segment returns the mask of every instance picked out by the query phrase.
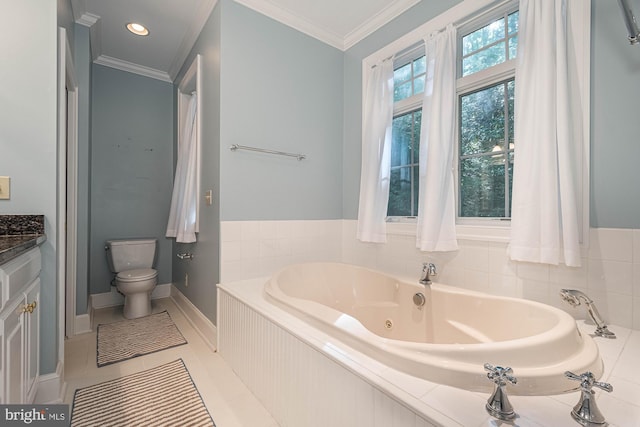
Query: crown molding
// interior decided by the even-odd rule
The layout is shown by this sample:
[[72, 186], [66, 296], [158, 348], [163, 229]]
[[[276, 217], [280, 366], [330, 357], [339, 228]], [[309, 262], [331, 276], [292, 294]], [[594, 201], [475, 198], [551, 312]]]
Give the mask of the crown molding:
[[190, 25], [189, 29], [183, 38], [177, 53], [173, 60], [168, 72], [168, 74], [172, 80], [175, 80], [184, 63], [191, 51], [210, 15], [218, 2], [218, 0], [207, 0], [202, 2], [200, 7], [196, 15], [196, 20]]
[[343, 44], [345, 51], [352, 47], [359, 42], [397, 17], [421, 1], [422, 0], [397, 0], [392, 2], [383, 10], [350, 32], [344, 37]]
[[[75, 21], [77, 24], [89, 28], [90, 34], [90, 47], [92, 59], [95, 61], [101, 54], [102, 45], [101, 32], [101, 17], [84, 11]], [[84, 0], [77, 0], [78, 3], [74, 2], [72, 8], [74, 12], [74, 18], [76, 15], [76, 10], [79, 10], [84, 7]], [[76, 6], [76, 4], [81, 5], [83, 6]]]
[[84, 13], [78, 18], [77, 18], [75, 22], [79, 24], [90, 28], [92, 27], [100, 21], [100, 16], [95, 15], [90, 13]]
[[345, 51], [359, 42], [401, 14], [422, 0], [394, 0], [384, 9], [344, 36], [336, 33], [321, 26], [315, 24], [300, 16], [270, 2], [263, 0], [234, 0], [237, 2], [260, 13], [321, 41], [342, 51]]
[[236, 2], [256, 11], [299, 31], [323, 42], [340, 50], [344, 50], [344, 41], [342, 37], [336, 33], [314, 24], [303, 18], [285, 9], [263, 0], [235, 0]]
[[132, 73], [166, 82], [172, 83], [173, 81], [168, 73], [122, 60], [104, 55], [100, 55], [97, 59], [94, 60], [94, 63], [123, 71]]

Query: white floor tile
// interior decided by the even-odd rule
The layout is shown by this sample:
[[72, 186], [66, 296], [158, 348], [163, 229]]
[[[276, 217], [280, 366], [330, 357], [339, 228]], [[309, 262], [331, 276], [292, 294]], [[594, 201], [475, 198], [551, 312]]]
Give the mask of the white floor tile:
[[217, 427], [278, 427], [277, 423], [252, 394], [248, 390], [222, 358], [208, 347], [175, 305], [171, 299], [161, 299], [152, 301], [152, 311], [155, 313], [167, 310], [175, 324], [188, 342], [188, 344], [157, 352], [99, 368], [96, 361], [96, 325], [124, 320], [121, 307], [110, 307], [94, 311], [93, 332], [79, 335], [65, 342], [65, 380], [67, 384], [65, 403], [72, 404], [74, 394], [76, 390], [126, 375], [155, 367], [182, 358]]

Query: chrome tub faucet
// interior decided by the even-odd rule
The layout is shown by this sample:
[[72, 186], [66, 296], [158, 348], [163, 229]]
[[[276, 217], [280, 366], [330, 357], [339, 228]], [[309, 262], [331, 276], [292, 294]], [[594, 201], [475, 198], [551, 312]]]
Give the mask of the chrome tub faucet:
[[437, 276], [437, 272], [435, 264], [424, 262], [423, 267], [420, 279], [419, 278], [419, 283], [425, 285], [431, 285], [433, 277]]
[[595, 324], [596, 328], [595, 335], [611, 339], [616, 338], [615, 333], [609, 331], [607, 326], [600, 315], [593, 301], [587, 295], [580, 291], [573, 289], [561, 289], [560, 294], [561, 298], [575, 308], [583, 303], [587, 306], [588, 314]]
[[509, 383], [514, 385], [517, 384], [517, 378], [513, 376], [513, 370], [509, 367], [494, 366], [488, 363], [484, 363], [484, 368], [487, 373], [487, 378], [491, 380], [495, 383], [494, 391], [486, 403], [485, 408], [490, 415], [498, 419], [506, 421], [512, 420], [517, 416], [508, 398], [505, 386]]
[[581, 397], [579, 401], [573, 408], [571, 412], [572, 418], [580, 424], [584, 426], [592, 427], [601, 426], [603, 427], [608, 425], [604, 417], [596, 405], [595, 393], [592, 389], [597, 387], [607, 392], [612, 392], [613, 388], [610, 383], [597, 382], [595, 376], [590, 372], [586, 372], [578, 375], [566, 370], [565, 375], [568, 379], [580, 382]]

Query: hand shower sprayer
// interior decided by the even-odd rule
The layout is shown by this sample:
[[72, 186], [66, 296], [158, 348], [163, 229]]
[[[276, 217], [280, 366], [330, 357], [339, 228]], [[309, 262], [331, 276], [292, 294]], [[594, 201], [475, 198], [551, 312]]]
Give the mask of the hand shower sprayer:
[[615, 333], [609, 331], [607, 326], [602, 319], [593, 301], [585, 294], [579, 290], [569, 289], [561, 289], [560, 294], [561, 298], [572, 306], [575, 307], [579, 306], [583, 303], [587, 306], [587, 310], [589, 315], [597, 327], [595, 333], [598, 336], [611, 339], [616, 338]]
[[623, 16], [628, 33], [628, 39], [631, 45], [639, 44], [640, 33], [636, 19], [636, 18], [629, 4], [628, 0], [618, 0]]

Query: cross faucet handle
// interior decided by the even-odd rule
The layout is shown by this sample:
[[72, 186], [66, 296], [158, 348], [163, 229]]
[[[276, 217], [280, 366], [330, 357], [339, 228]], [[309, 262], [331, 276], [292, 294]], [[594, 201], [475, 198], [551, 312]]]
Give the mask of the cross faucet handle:
[[485, 408], [489, 414], [498, 419], [503, 420], [511, 420], [515, 418], [516, 414], [508, 398], [506, 388], [507, 382], [515, 385], [518, 379], [513, 376], [512, 368], [508, 367], [494, 366], [488, 363], [484, 363], [484, 369], [488, 372], [487, 377], [492, 380], [495, 384], [493, 392], [487, 401]]
[[426, 262], [424, 262], [423, 265], [423, 272], [428, 272], [430, 276], [431, 275], [436, 275], [437, 273], [436, 267], [434, 263]]
[[487, 377], [492, 380], [498, 385], [504, 385], [508, 382], [515, 385], [517, 382], [517, 378], [511, 375], [513, 372], [512, 368], [508, 367], [494, 366], [488, 363], [484, 363], [484, 369], [488, 372]]
[[611, 384], [603, 382], [597, 382], [595, 376], [590, 372], [586, 372], [580, 375], [577, 375], [569, 371], [565, 371], [565, 376], [571, 380], [580, 381], [580, 386], [582, 391], [590, 392], [593, 387], [597, 387], [603, 390], [608, 392], [612, 392], [613, 388]]
[[596, 381], [595, 376], [590, 372], [586, 372], [580, 375], [578, 375], [566, 370], [565, 375], [569, 380], [580, 381], [580, 385], [581, 393], [579, 402], [573, 408], [571, 412], [571, 417], [583, 426], [606, 426], [607, 422], [597, 406], [595, 397], [595, 393], [591, 388], [596, 387], [608, 392], [614, 391], [610, 384]]
[[418, 283], [428, 285], [432, 285], [432, 278], [437, 275], [436, 267], [434, 263], [424, 262], [423, 264], [422, 273]]

